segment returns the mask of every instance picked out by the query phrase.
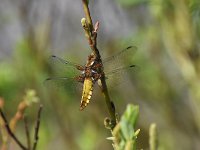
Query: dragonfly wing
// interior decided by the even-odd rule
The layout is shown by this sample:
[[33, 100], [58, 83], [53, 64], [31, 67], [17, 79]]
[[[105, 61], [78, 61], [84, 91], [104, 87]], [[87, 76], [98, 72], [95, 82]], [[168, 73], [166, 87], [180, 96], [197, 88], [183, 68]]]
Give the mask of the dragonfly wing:
[[69, 65], [77, 68], [78, 67], [83, 66], [76, 63], [71, 62], [63, 59], [57, 56], [53, 55], [51, 57], [52, 60], [58, 61], [63, 64]]
[[133, 59], [133, 57], [137, 49], [137, 47], [135, 46], [128, 46], [128, 47], [118, 52], [112, 56], [104, 59], [102, 60], [104, 67], [104, 71], [107, 72], [110, 70], [114, 69], [112, 68], [117, 68], [127, 63], [130, 64]]
[[63, 59], [57, 56], [53, 55], [50, 58], [50, 64], [53, 75], [60, 76], [66, 76], [67, 74], [67, 77], [71, 77], [72, 78], [80, 74], [80, 70], [83, 69], [83, 66], [69, 61]]
[[134, 65], [128, 65], [130, 66], [120, 67], [119, 67], [109, 72], [105, 72], [106, 80], [108, 84], [108, 86], [115, 86], [122, 83], [126, 82], [127, 80], [126, 81], [127, 77], [131, 74], [132, 75], [138, 72], [139, 68], [138, 66]]
[[124, 49], [116, 53], [112, 56], [108, 57], [104, 59], [103, 60], [104, 65], [105, 64], [111, 62], [111, 61], [115, 61], [116, 60], [117, 61], [125, 59], [127, 59], [128, 56], [130, 56], [134, 55], [135, 51], [136, 53], [137, 47], [136, 46], [129, 46]]
[[105, 72], [106, 75], [115, 75], [117, 73], [122, 73], [129, 70], [137, 67], [136, 65], [129, 65], [131, 66], [120, 67], [109, 72]]
[[53, 78], [48, 78], [44, 81], [44, 85], [48, 88], [50, 88], [56, 90], [66, 90], [70, 92], [75, 92], [78, 88], [79, 90], [81, 89], [81, 85], [82, 85], [76, 78], [60, 77], [51, 77]]

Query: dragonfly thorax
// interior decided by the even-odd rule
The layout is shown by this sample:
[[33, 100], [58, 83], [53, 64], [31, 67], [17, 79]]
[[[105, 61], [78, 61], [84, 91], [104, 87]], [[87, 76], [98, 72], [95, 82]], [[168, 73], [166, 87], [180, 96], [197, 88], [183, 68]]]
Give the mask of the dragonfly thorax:
[[86, 64], [83, 73], [82, 71], [82, 76], [83, 74], [85, 78], [91, 78], [93, 82], [96, 82], [101, 76], [103, 72], [102, 65], [102, 63], [96, 60], [97, 59], [93, 56], [95, 55], [90, 55], [88, 58], [88, 60]]
[[100, 74], [95, 68], [89, 67], [85, 67], [85, 69], [82, 73], [82, 74], [84, 77], [85, 78], [90, 78], [94, 81], [92, 82], [96, 82], [101, 76], [101, 72]]

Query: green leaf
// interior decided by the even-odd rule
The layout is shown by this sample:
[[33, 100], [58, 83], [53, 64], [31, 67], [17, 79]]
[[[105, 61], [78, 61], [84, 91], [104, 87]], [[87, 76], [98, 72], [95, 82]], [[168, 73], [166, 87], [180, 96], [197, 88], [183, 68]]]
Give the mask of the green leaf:
[[125, 112], [122, 117], [120, 122], [121, 128], [122, 133], [125, 139], [128, 140], [133, 139], [131, 138], [135, 137], [134, 128], [136, 123], [137, 117], [138, 119], [139, 108], [140, 107], [129, 104], [127, 107], [127, 108]]
[[123, 116], [122, 115], [122, 119], [123, 117], [127, 120], [129, 124], [133, 125], [133, 127], [135, 127], [139, 112], [139, 107], [134, 105], [129, 104], [127, 107], [127, 108]]

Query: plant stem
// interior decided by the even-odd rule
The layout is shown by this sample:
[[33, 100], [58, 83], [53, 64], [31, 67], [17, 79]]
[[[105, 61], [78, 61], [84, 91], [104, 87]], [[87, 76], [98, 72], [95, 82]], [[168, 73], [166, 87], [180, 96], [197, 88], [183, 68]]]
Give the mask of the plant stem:
[[84, 28], [86, 37], [88, 40], [88, 42], [93, 52], [96, 57], [96, 60], [100, 62], [102, 65], [101, 72], [102, 70], [102, 75], [100, 79], [101, 83], [102, 92], [105, 98], [107, 107], [110, 115], [111, 121], [111, 129], [113, 129], [115, 127], [116, 123], [116, 119], [114, 103], [111, 100], [109, 95], [105, 78], [105, 75], [103, 71], [103, 66], [100, 54], [98, 49], [97, 46], [97, 40], [96, 42], [97, 35], [97, 31], [99, 27], [99, 22], [96, 23], [94, 28], [94, 25], [93, 27], [92, 19], [90, 15], [90, 11], [88, 5], [89, 2], [86, 0], [82, 0], [84, 12], [85, 12], [86, 20], [84, 18], [81, 20], [83, 28]]
[[107, 107], [111, 118], [111, 129], [113, 130], [116, 125], [116, 116], [114, 103], [111, 101], [108, 91], [107, 86], [105, 79], [105, 75], [103, 75], [100, 80], [101, 80], [102, 88], [102, 92], [105, 98]]
[[150, 135], [149, 140], [150, 150], [157, 150], [158, 145], [157, 141], [158, 143], [157, 138], [156, 124], [154, 123], [153, 122], [150, 126], [149, 133], [149, 137]]
[[28, 150], [31, 150], [31, 146], [30, 135], [29, 131], [28, 122], [26, 116], [23, 117], [24, 122], [26, 135], [27, 141]]
[[22, 150], [27, 150], [27, 149], [19, 140], [14, 134], [10, 128], [7, 120], [2, 110], [0, 108], [0, 113], [3, 120], [5, 124], [5, 126], [9, 135], [11, 136], [16, 143], [20, 146]]
[[35, 127], [34, 140], [34, 144], [32, 150], [36, 150], [37, 145], [39, 137], [38, 136], [39, 131], [40, 123], [41, 114], [43, 106], [41, 104], [38, 111], [37, 120], [37, 122]]
[[94, 30], [93, 29], [93, 26], [92, 19], [90, 15], [90, 11], [88, 5], [89, 2], [86, 0], [82, 0], [83, 4], [83, 7], [85, 14], [88, 25], [89, 23], [90, 31]]

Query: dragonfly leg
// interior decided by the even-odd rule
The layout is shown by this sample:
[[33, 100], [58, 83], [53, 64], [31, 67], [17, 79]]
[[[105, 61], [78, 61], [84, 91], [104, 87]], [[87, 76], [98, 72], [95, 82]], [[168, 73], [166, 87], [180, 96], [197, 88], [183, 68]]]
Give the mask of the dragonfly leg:
[[77, 65], [76, 68], [81, 71], [84, 71], [84, 67], [79, 65]]
[[75, 78], [78, 82], [84, 83], [84, 79], [86, 79], [81, 75]]

